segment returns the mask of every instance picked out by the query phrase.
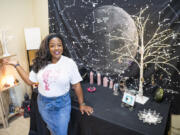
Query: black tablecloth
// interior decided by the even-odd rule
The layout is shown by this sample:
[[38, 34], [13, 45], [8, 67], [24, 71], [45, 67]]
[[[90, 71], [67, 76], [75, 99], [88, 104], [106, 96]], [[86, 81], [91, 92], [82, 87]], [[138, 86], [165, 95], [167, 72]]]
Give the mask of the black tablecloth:
[[[169, 115], [170, 105], [171, 104], [164, 102], [158, 103], [154, 102], [151, 98], [145, 105], [143, 105], [136, 103], [133, 111], [131, 111], [127, 108], [125, 107], [121, 107], [122, 94], [117, 95], [119, 96], [114, 96], [113, 93], [112, 89], [106, 88], [105, 88], [101, 86], [93, 85], [97, 88], [96, 92], [92, 93], [87, 92], [87, 88], [89, 87], [89, 84], [82, 84], [83, 91], [86, 104], [91, 105], [94, 109], [94, 113], [90, 116], [85, 115], [81, 115], [79, 110], [78, 109], [78, 105], [76, 96], [74, 94], [73, 90], [71, 91], [72, 101], [72, 108], [71, 119], [69, 127], [69, 135], [163, 135], [166, 133], [166, 129]], [[156, 125], [150, 125], [146, 123], [144, 123], [138, 119], [138, 112], [143, 109], [147, 109], [156, 110], [163, 118], [161, 123]]]

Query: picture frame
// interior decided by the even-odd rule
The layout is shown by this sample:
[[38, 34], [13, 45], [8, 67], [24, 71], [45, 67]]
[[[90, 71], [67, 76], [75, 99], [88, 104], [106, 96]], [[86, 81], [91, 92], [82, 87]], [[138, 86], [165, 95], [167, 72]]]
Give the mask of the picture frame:
[[122, 99], [122, 102], [128, 105], [133, 107], [135, 102], [135, 96], [129, 93], [126, 92], [125, 91]]

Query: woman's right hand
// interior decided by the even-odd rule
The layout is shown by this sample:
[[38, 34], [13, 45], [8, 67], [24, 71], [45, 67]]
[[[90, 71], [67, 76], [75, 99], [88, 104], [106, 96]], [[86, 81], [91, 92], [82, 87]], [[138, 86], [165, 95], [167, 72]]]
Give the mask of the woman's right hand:
[[19, 62], [18, 63], [17, 59], [2, 59], [2, 64], [10, 65], [14, 66], [18, 64]]

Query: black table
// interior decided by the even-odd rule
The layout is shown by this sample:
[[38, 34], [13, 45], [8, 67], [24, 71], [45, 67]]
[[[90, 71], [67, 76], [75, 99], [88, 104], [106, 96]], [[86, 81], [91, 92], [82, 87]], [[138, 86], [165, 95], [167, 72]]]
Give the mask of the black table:
[[[83, 91], [86, 104], [91, 105], [94, 109], [94, 113], [90, 116], [85, 115], [81, 115], [80, 110], [79, 112], [77, 100], [74, 94], [73, 90], [71, 91], [72, 101], [72, 108], [71, 119], [69, 127], [69, 135], [164, 135], [166, 132], [167, 124], [169, 116], [170, 104], [171, 103], [165, 102], [158, 103], [154, 102], [151, 98], [145, 105], [143, 105], [136, 103], [133, 111], [131, 111], [127, 108], [125, 107], [121, 107], [122, 94], [117, 95], [119, 96], [114, 96], [113, 93], [112, 89], [106, 88], [105, 88], [101, 86], [94, 85], [97, 89], [95, 93], [91, 93], [87, 92], [87, 88], [91, 85], [87, 84], [82, 84]], [[155, 110], [160, 113], [160, 114], [163, 118], [161, 123], [156, 125], [150, 125], [139, 120], [137, 115], [139, 111], [145, 109], [150, 109]]]

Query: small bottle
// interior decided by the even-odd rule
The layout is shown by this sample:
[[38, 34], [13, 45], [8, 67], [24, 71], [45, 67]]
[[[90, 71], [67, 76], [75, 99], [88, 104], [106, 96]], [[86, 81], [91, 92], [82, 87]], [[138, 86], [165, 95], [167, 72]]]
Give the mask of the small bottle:
[[94, 83], [93, 76], [94, 73], [91, 71], [90, 74], [90, 84], [93, 84]]
[[97, 76], [97, 85], [100, 86], [101, 84], [101, 75], [98, 71]]
[[118, 94], [119, 96], [118, 87], [119, 87], [118, 83], [115, 83], [114, 86], [113, 91], [113, 95], [117, 96]]
[[103, 87], [107, 87], [108, 85], [108, 81], [109, 81], [107, 77], [104, 77], [103, 80]]

